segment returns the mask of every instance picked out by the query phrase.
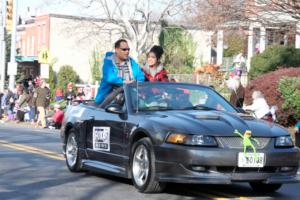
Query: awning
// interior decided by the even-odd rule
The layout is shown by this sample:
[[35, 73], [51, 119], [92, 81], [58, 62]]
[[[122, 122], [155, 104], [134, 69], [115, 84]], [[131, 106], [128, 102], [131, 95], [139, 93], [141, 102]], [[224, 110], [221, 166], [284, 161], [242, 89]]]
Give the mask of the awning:
[[21, 56], [16, 56], [16, 61], [19, 62], [33, 62], [38, 60], [38, 57], [36, 56], [29, 56], [25, 57]]

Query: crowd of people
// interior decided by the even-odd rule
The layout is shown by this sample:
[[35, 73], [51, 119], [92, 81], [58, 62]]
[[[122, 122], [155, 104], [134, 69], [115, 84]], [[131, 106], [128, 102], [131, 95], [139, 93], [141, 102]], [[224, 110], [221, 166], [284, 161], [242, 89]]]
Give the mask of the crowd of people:
[[6, 88], [3, 93], [0, 93], [0, 102], [1, 106], [0, 113], [0, 119], [2, 123], [10, 121], [14, 121], [17, 123], [26, 121], [37, 127], [48, 128], [60, 128], [63, 118], [63, 112], [61, 109], [59, 104], [50, 105], [50, 90], [48, 84], [43, 79], [38, 78], [32, 79], [25, 80], [20, 83], [16, 84], [15, 90], [8, 89]]
[[[93, 95], [92, 88], [88, 85], [83, 87], [75, 88], [75, 86], [73, 83], [69, 83], [64, 91], [61, 87], [56, 89], [54, 98], [52, 100], [51, 98], [49, 86], [44, 79], [37, 77], [35, 80], [30, 78], [19, 83], [15, 85], [17, 86], [13, 90], [6, 88], [0, 95], [0, 103], [1, 107], [0, 112], [0, 119], [2, 123], [10, 121], [15, 121], [16, 123], [23, 122], [29, 122], [37, 127], [48, 128], [54, 128], [59, 129], [61, 125], [63, 119], [64, 113], [60, 104], [63, 99], [67, 102], [66, 104], [70, 105], [72, 101], [77, 100], [93, 100]], [[75, 93], [74, 89], [78, 89]]]

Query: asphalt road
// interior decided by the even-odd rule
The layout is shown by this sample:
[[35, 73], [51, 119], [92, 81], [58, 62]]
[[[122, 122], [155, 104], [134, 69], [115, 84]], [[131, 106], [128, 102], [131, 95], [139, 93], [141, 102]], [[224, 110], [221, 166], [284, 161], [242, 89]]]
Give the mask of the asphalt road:
[[242, 200], [251, 199], [300, 199], [300, 184], [288, 184], [283, 186], [278, 192], [271, 194], [263, 194], [253, 193], [248, 184], [220, 185], [199, 185], [169, 184], [165, 192], [158, 194], [143, 194], [136, 191], [130, 180], [100, 174], [88, 173], [72, 173], [68, 171], [63, 157], [61, 153], [61, 145], [59, 135], [59, 131], [55, 130], [37, 129], [18, 125], [0, 124], [0, 200], [13, 199], [27, 200], [38, 199], [47, 199], [51, 200], [62, 199], [70, 199], [74, 200], [81, 199], [87, 200], [88, 199], [114, 200], [121, 199], [139, 200], [150, 199], [160, 200], [211, 199], [238, 199]]

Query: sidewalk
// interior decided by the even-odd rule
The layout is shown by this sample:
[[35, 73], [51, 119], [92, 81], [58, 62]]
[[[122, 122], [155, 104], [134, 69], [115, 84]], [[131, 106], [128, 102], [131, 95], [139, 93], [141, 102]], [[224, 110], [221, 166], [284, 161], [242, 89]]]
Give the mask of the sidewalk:
[[6, 126], [11, 126], [18, 127], [23, 128], [21, 127], [33, 129], [40, 130], [42, 131], [43, 130], [46, 132], [60, 132], [60, 129], [52, 129], [46, 128], [36, 127], [35, 124], [31, 124], [31, 122], [21, 122], [17, 123], [16, 121], [9, 121], [3, 122], [3, 120], [0, 124], [1, 127], [1, 125]]

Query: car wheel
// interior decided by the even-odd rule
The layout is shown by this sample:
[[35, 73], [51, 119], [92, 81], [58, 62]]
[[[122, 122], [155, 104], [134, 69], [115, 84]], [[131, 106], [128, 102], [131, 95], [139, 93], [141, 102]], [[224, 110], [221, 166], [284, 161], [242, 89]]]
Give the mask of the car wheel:
[[277, 191], [282, 185], [283, 184], [265, 184], [261, 182], [251, 182], [249, 183], [253, 190], [257, 192], [265, 192], [269, 193]]
[[156, 180], [155, 179], [155, 157], [151, 140], [148, 138], [142, 138], [133, 145], [131, 156], [131, 169], [132, 177], [134, 185], [140, 192], [149, 193], [155, 193], [160, 192], [164, 189], [165, 185], [165, 183], [161, 183]]
[[81, 160], [79, 155], [78, 146], [77, 140], [74, 131], [71, 131], [70, 134], [68, 134], [66, 145], [66, 163], [69, 170], [73, 172], [77, 172], [81, 171]]

